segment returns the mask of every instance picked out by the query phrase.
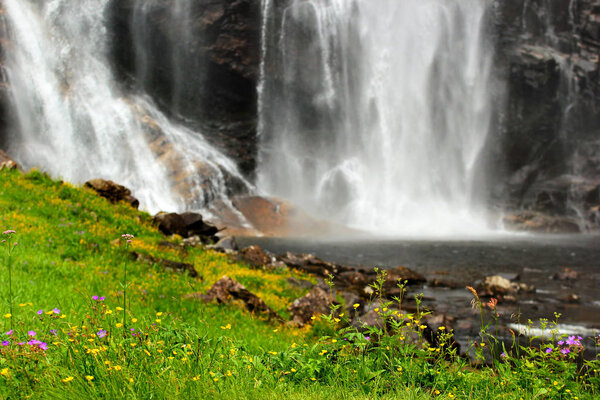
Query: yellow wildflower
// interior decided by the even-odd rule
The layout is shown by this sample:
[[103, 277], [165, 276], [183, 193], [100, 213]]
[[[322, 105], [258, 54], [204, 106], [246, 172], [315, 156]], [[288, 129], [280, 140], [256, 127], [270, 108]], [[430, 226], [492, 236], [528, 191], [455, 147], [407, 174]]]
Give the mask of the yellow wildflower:
[[71, 376], [68, 377], [63, 379], [62, 380], [63, 383], [67, 383], [73, 380], [75, 378]]

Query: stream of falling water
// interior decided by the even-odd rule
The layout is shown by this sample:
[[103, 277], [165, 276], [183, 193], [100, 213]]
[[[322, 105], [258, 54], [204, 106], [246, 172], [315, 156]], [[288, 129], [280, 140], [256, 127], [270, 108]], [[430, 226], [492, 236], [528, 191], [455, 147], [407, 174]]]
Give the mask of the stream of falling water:
[[291, 0], [281, 14], [281, 23], [274, 23], [277, 6], [270, 1], [263, 1], [264, 26], [263, 71], [259, 94], [261, 148], [258, 186], [267, 193], [288, 199], [315, 214], [349, 225], [393, 234], [440, 235], [484, 232], [491, 228], [485, 212], [485, 164], [482, 160], [492, 118], [493, 53], [485, 38], [485, 15], [488, 2], [483, 0]]
[[[12, 45], [7, 57], [8, 72], [18, 124], [11, 133], [9, 152], [26, 167], [40, 167], [52, 174], [74, 182], [81, 182], [93, 178], [111, 179], [130, 188], [146, 210], [153, 212], [160, 210], [181, 211], [189, 209], [210, 211], [212, 203], [230, 204], [226, 194], [225, 181], [226, 175], [244, 181], [233, 162], [210, 146], [201, 135], [171, 122], [146, 96], [125, 94], [116, 84], [108, 60], [107, 30], [104, 19], [104, 12], [109, 0], [4, 0]], [[185, 1], [178, 0], [173, 19], [186, 11]], [[145, 74], [141, 56], [138, 74]]]

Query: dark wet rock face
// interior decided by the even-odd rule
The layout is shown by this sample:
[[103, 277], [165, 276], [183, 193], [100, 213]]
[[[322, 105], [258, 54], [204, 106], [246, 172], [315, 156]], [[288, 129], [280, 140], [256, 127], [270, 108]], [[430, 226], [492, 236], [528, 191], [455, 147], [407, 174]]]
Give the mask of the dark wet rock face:
[[[498, 187], [494, 194], [500, 203], [513, 210], [528, 210], [549, 215], [585, 219], [582, 229], [598, 229], [597, 211], [598, 201], [591, 204], [585, 200], [586, 193], [597, 185], [600, 174], [598, 151], [600, 147], [600, 43], [598, 35], [600, 16], [600, 3], [596, 0], [561, 0], [551, 1], [495, 0], [492, 14], [496, 25], [495, 36], [498, 50], [497, 67], [503, 81], [507, 82], [505, 110], [501, 118], [504, 129], [500, 141], [499, 161], [504, 169], [504, 187]], [[556, 223], [549, 229], [533, 229], [553, 232], [564, 227], [564, 232], [574, 232], [573, 225]]]
[[178, 6], [174, 0], [143, 2], [132, 0], [113, 0], [107, 10], [107, 17], [111, 27], [110, 32], [114, 36], [112, 50], [117, 72], [128, 86], [146, 91], [168, 113], [202, 132], [211, 142], [237, 161], [241, 170], [248, 175], [254, 174], [256, 147], [256, 86], [259, 74], [260, 54], [260, 0], [209, 0], [190, 2], [189, 9], [176, 11]]

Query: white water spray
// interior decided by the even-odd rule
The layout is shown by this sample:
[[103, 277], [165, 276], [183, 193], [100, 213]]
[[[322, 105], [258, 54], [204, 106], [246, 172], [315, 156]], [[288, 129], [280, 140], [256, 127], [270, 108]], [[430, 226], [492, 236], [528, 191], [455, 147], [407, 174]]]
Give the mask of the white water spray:
[[264, 49], [263, 74], [260, 89], [261, 147], [259, 185], [265, 192], [286, 198], [319, 215], [344, 223], [385, 233], [427, 235], [483, 232], [488, 230], [482, 197], [481, 178], [485, 175], [480, 160], [489, 131], [492, 112], [492, 52], [484, 39], [486, 0], [292, 0], [283, 12], [280, 26], [272, 23], [275, 6], [265, 7], [264, 13], [267, 32], [262, 37], [272, 40]]
[[[229, 205], [225, 188], [225, 175], [244, 181], [234, 163], [210, 146], [201, 135], [170, 122], [148, 98], [124, 94], [117, 86], [108, 63], [108, 45], [104, 14], [108, 0], [53, 0], [41, 2], [32, 0], [5, 0], [4, 5], [13, 43], [7, 59], [9, 76], [18, 123], [9, 140], [10, 152], [26, 167], [38, 166], [54, 175], [77, 183], [93, 178], [111, 179], [132, 189], [144, 208], [152, 212], [160, 210], [179, 211], [190, 209], [206, 209], [216, 202]], [[185, 5], [179, 0], [176, 14], [185, 13]]]

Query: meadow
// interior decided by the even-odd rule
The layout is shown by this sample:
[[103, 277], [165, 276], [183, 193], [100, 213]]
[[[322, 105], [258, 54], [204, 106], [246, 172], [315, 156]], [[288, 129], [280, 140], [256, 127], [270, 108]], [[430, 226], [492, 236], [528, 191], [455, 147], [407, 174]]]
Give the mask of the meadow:
[[[452, 346], [451, 332], [439, 331], [436, 347], [422, 339], [424, 311], [402, 313], [401, 300], [382, 303], [376, 310], [385, 326], [359, 329], [350, 324], [351, 312], [334, 305], [330, 315], [315, 315], [311, 324], [299, 329], [252, 314], [238, 304], [206, 303], [186, 295], [205, 292], [222, 276], [229, 276], [247, 287], [284, 318], [289, 317], [287, 307], [308, 290], [289, 285], [290, 276], [315, 282], [315, 278], [288, 268], [269, 270], [254, 269], [217, 252], [200, 247], [181, 246], [181, 237], [164, 237], [153, 224], [151, 215], [122, 204], [112, 204], [88, 190], [55, 180], [36, 170], [25, 174], [15, 170], [0, 171], [0, 296], [0, 399], [176, 399], [180, 398], [217, 399], [433, 399], [591, 399], [600, 397], [600, 359], [583, 359], [584, 346], [598, 346], [599, 338], [553, 337], [522, 345], [516, 339], [511, 346], [502, 345], [492, 334], [497, 304], [479, 298], [473, 289], [474, 306], [481, 314], [481, 334], [471, 345], [472, 358], [460, 357]], [[198, 279], [132, 258], [131, 252], [193, 264], [199, 275]], [[374, 301], [380, 301], [381, 281], [373, 283]], [[548, 331], [552, 331], [554, 324], [546, 321]]]

